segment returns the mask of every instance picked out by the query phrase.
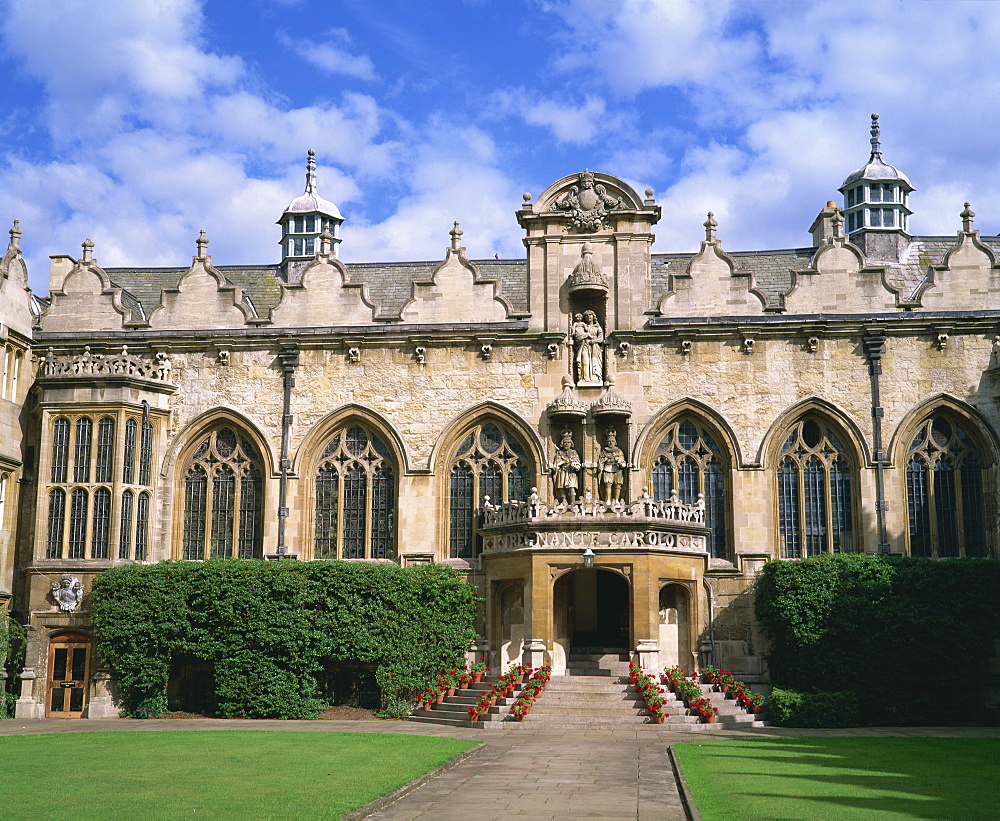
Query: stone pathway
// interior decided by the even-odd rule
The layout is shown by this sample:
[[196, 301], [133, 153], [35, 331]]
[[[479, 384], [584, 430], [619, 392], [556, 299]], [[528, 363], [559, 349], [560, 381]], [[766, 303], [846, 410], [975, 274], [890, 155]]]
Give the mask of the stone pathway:
[[744, 738], [756, 736], [870, 736], [979, 737], [1000, 738], [1000, 728], [863, 728], [843, 730], [800, 730], [773, 728], [738, 730], [711, 730], [699, 734], [673, 733], [650, 724], [604, 730], [534, 730], [522, 727], [515, 731], [488, 731], [404, 722], [358, 721], [295, 721], [190, 719], [133, 721], [125, 720], [48, 719], [32, 721], [0, 720], [0, 735], [106, 731], [219, 730], [273, 730], [315, 732], [389, 732], [484, 741], [484, 749], [400, 798], [370, 818], [481, 821], [515, 818], [535, 819], [592, 818], [679, 820], [686, 817], [669, 759], [669, 746], [675, 743], [697, 743], [709, 738]]

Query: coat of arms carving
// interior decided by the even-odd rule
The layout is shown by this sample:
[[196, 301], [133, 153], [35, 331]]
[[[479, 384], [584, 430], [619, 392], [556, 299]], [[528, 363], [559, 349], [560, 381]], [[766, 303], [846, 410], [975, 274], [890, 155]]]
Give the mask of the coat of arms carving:
[[60, 577], [60, 582], [51, 582], [52, 594], [61, 612], [75, 612], [79, 607], [83, 598], [84, 588], [79, 578], [73, 575], [65, 574]]
[[568, 212], [571, 226], [578, 231], [588, 233], [597, 231], [607, 226], [607, 218], [610, 211], [623, 207], [622, 198], [609, 195], [604, 185], [596, 182], [593, 172], [586, 171], [579, 175], [576, 183], [554, 201], [551, 210]]

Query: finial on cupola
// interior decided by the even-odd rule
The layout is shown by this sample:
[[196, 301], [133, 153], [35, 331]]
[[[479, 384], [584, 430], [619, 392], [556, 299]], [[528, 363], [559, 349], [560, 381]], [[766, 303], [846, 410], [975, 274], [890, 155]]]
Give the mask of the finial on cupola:
[[312, 149], [308, 149], [307, 154], [307, 165], [305, 193], [310, 194], [316, 193], [316, 167], [315, 156], [316, 152]]
[[197, 248], [197, 259], [203, 259], [207, 258], [207, 247], [209, 243], [209, 240], [206, 235], [206, 232], [202, 229], [196, 242]]
[[13, 226], [9, 231], [10, 236], [9, 249], [15, 251], [19, 250], [20, 244], [21, 229], [19, 227], [19, 220], [15, 219], [13, 221]]
[[86, 238], [82, 244], [83, 253], [82, 262], [89, 264], [93, 262], [93, 253], [94, 243], [90, 238]]
[[451, 249], [458, 252], [461, 248], [461, 239], [463, 232], [459, 227], [459, 222], [455, 220], [453, 229], [449, 232], [451, 237]]
[[880, 116], [876, 113], [871, 113], [871, 119], [872, 123], [871, 128], [871, 137], [870, 141], [872, 149], [872, 158], [881, 159], [880, 142], [880, 127], [878, 121]]

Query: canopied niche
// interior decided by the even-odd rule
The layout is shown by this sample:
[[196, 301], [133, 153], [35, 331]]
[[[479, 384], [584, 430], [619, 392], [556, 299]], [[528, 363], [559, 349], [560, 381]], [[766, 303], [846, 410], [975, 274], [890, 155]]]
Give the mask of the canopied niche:
[[687, 670], [693, 672], [694, 659], [691, 650], [691, 638], [690, 599], [688, 591], [684, 586], [670, 582], [662, 587], [659, 594], [659, 634], [660, 660], [664, 668], [678, 665]]

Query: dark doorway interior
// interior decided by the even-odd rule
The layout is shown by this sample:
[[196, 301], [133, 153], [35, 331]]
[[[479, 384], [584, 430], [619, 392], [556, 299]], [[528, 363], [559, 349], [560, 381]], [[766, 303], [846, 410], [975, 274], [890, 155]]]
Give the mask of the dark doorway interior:
[[565, 579], [572, 584], [571, 652], [586, 653], [610, 650], [628, 651], [629, 645], [629, 586], [627, 581], [617, 573], [596, 569], [578, 571]]

